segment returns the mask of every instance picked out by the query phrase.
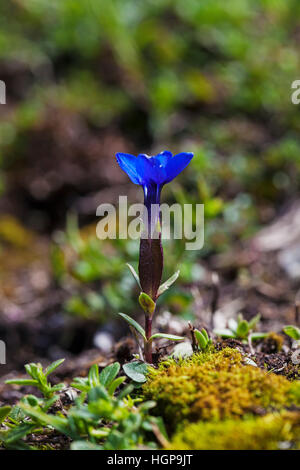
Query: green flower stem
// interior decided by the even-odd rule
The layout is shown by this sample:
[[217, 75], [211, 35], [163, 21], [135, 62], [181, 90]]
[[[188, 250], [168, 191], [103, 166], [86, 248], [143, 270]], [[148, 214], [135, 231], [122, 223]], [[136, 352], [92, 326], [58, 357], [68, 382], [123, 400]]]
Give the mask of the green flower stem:
[[146, 339], [144, 342], [144, 351], [145, 361], [148, 363], [152, 364], [152, 341], [149, 341], [152, 335], [152, 315], [150, 318], [150, 316], [146, 314], [145, 317], [145, 331]]

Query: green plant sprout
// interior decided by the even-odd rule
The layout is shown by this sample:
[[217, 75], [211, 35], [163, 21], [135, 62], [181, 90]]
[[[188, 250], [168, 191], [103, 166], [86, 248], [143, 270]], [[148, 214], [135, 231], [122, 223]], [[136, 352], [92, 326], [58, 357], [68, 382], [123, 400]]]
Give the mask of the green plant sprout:
[[162, 285], [161, 283], [163, 268], [162, 223], [162, 215], [160, 209], [161, 192], [164, 186], [176, 178], [190, 163], [194, 154], [190, 152], [184, 152], [174, 155], [169, 151], [163, 151], [152, 157], [145, 154], [140, 154], [136, 156], [124, 153], [117, 153], [116, 158], [120, 167], [129, 177], [133, 183], [139, 185], [143, 188], [144, 198], [143, 229], [140, 240], [138, 275], [131, 265], [129, 267], [141, 290], [139, 302], [145, 314], [145, 330], [141, 327], [127, 315], [119, 314], [142, 336], [144, 343], [144, 357], [146, 362], [151, 364], [153, 360], [152, 355], [152, 347], [153, 339], [164, 338], [175, 341], [184, 339], [174, 335], [152, 334], [152, 322], [158, 297], [173, 284], [179, 275], [178, 271]]
[[[132, 449], [144, 445], [144, 441], [147, 435], [147, 445], [151, 448], [157, 448], [156, 440], [168, 440], [161, 418], [149, 416], [149, 410], [155, 406], [155, 402], [151, 401], [140, 403], [141, 399], [129, 397], [134, 385], [125, 386], [116, 396], [116, 390], [124, 382], [125, 376], [117, 377], [120, 370], [120, 364], [116, 362], [103, 369], [100, 374], [96, 364], [91, 367], [86, 378], [79, 377], [74, 379], [71, 385], [81, 392], [74, 404], [69, 407], [67, 415], [59, 411], [54, 414], [48, 410], [59, 397], [54, 395], [49, 399], [45, 397], [50, 393], [44, 388], [44, 398], [38, 398], [33, 395], [27, 395], [14, 407], [0, 407], [0, 441], [7, 449], [27, 449], [34, 450], [38, 447], [30, 446], [30, 435], [50, 435], [55, 431], [72, 440], [71, 450], [117, 450]], [[11, 380], [6, 383], [22, 385], [34, 385], [41, 389], [36, 378], [36, 383], [22, 383], [18, 380]], [[47, 368], [50, 373], [58, 367], [58, 361]], [[30, 364], [32, 371], [41, 369], [39, 364]], [[152, 433], [154, 440], [149, 442]]]
[[48, 382], [47, 377], [57, 369], [64, 361], [64, 359], [60, 359], [52, 363], [44, 371], [40, 363], [35, 364], [35, 363], [26, 364], [25, 369], [27, 373], [32, 379], [16, 379], [6, 380], [5, 384], [11, 384], [23, 386], [32, 386], [36, 387], [41, 391], [45, 398], [52, 398], [56, 393], [64, 388], [63, 382], [53, 386]]
[[300, 328], [297, 327], [292, 325], [288, 325], [283, 328], [284, 333], [290, 337], [297, 342], [298, 345], [300, 345]]
[[[180, 341], [185, 338], [175, 335], [162, 333], [149, 334], [149, 331], [147, 331], [131, 317], [123, 313], [119, 312], [118, 314], [128, 323], [131, 328], [131, 330], [136, 339], [141, 351], [139, 339], [136, 333], [140, 335], [144, 343], [144, 351], [148, 351], [152, 349], [152, 344], [153, 340], [162, 338], [167, 339], [173, 341]], [[150, 296], [144, 292], [141, 292], [138, 299], [140, 305], [144, 311], [146, 318], [150, 319], [152, 323], [152, 318], [156, 308], [156, 304]], [[168, 289], [175, 282], [179, 275], [179, 271], [178, 271], [166, 281], [162, 284], [160, 286], [157, 293], [157, 298]], [[127, 267], [128, 266], [139, 287], [141, 288], [139, 277], [133, 266], [127, 263]], [[150, 361], [149, 355], [148, 360]]]
[[194, 332], [193, 330], [198, 346], [198, 348], [202, 351], [206, 351], [208, 348], [212, 343], [212, 342], [208, 335], [207, 331], [203, 328], [202, 328], [200, 332], [198, 329], [194, 329]]
[[252, 318], [249, 322], [243, 318], [242, 314], [237, 315], [237, 320], [231, 318], [228, 322], [228, 328], [222, 329], [215, 329], [214, 332], [217, 336], [224, 338], [229, 338], [238, 339], [243, 341], [247, 340], [250, 335], [251, 340], [256, 340], [265, 338], [269, 334], [267, 333], [257, 332], [253, 332], [260, 319], [260, 315], [259, 314]]
[[127, 377], [123, 376], [116, 378], [120, 370], [120, 365], [117, 361], [102, 370], [99, 375], [99, 369], [97, 364], [94, 364], [90, 369], [87, 377], [85, 378], [81, 377], [75, 378], [71, 384], [71, 386], [83, 392], [90, 392], [91, 389], [98, 386], [102, 386], [106, 389], [110, 396], [112, 396], [117, 388], [123, 383], [126, 378]]
[[188, 323], [192, 339], [192, 348], [194, 352], [200, 351], [205, 352], [208, 348], [212, 343], [212, 342], [208, 335], [207, 331], [203, 328], [200, 331], [192, 326], [190, 322]]

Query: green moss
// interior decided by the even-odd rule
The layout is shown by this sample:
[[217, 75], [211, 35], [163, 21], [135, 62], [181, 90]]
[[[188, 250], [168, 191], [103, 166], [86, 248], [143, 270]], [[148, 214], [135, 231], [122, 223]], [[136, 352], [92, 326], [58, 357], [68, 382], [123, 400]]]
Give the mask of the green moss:
[[146, 399], [154, 399], [157, 403], [157, 412], [162, 415], [171, 428], [175, 428], [178, 423], [187, 418], [192, 421], [205, 420], [217, 420], [231, 418], [240, 418], [247, 414], [255, 414], [269, 410], [279, 410], [290, 405], [295, 405], [299, 401], [295, 395], [290, 394], [291, 384], [285, 377], [279, 376], [252, 366], [243, 364], [243, 358], [237, 350], [226, 348], [221, 351], [196, 354], [189, 359], [178, 361], [170, 360], [161, 364], [158, 369], [151, 369], [148, 381], [143, 387], [143, 392]]
[[233, 420], [226, 420], [218, 423], [202, 422], [186, 425], [175, 435], [170, 444], [169, 449], [189, 450], [275, 450], [284, 448], [293, 449], [300, 449], [300, 412], [283, 412], [285, 413], [269, 414], [263, 417], [257, 417], [239, 421]]

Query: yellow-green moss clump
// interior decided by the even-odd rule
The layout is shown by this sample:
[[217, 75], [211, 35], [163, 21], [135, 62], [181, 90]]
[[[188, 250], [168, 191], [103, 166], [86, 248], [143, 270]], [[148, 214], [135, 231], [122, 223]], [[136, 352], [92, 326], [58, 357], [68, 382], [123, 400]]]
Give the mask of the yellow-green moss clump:
[[244, 365], [242, 356], [237, 350], [226, 348], [221, 351], [195, 354], [191, 358], [179, 361], [171, 360], [161, 363], [158, 369], [151, 369], [148, 380], [143, 387], [143, 392], [146, 399], [154, 399], [157, 403], [157, 411], [173, 429], [186, 418], [190, 421], [209, 420], [217, 421], [232, 418], [240, 418], [248, 414], [256, 414], [270, 410], [279, 410], [292, 405], [296, 405], [300, 401], [295, 394], [290, 393], [291, 383], [285, 378], [249, 365]]
[[263, 417], [255, 417], [245, 420], [227, 420], [216, 423], [208, 422], [202, 422], [191, 424], [187, 424], [182, 430], [175, 434], [168, 448], [172, 450], [266, 450], [293, 449], [300, 449], [300, 412], [285, 412], [281, 413], [269, 414]]

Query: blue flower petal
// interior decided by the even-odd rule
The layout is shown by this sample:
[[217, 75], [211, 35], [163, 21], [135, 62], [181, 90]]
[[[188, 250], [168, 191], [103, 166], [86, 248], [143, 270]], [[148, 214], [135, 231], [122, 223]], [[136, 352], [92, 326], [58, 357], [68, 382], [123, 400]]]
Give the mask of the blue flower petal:
[[130, 154], [121, 153], [117, 153], [116, 156], [117, 161], [123, 171], [126, 172], [129, 177], [133, 183], [138, 184], [142, 184], [141, 181], [139, 174], [140, 175], [137, 171], [136, 167], [137, 159], [136, 157]]
[[155, 158], [157, 162], [158, 161], [160, 166], [162, 167], [166, 167], [167, 164], [172, 157], [172, 153], [168, 151], [164, 151], [162, 152], [161, 152], [153, 158]]
[[188, 165], [193, 157], [193, 153], [185, 153], [185, 152], [178, 154], [173, 157], [171, 152], [167, 151], [164, 151], [155, 156], [148, 156], [145, 154], [140, 154], [136, 157], [130, 154], [118, 153], [115, 155], [120, 166], [128, 175], [133, 183], [145, 186], [150, 185], [156, 185], [161, 186], [171, 181]]
[[139, 184], [145, 185], [149, 184], [156, 183], [155, 166], [154, 168], [152, 157], [149, 157], [144, 154], [139, 154], [136, 161], [136, 170], [140, 178], [141, 183]]
[[142, 184], [163, 185], [166, 179], [166, 174], [164, 165], [166, 165], [168, 160], [172, 157], [170, 153], [166, 151], [167, 155], [163, 154], [163, 153], [156, 156], [152, 156], [150, 157], [144, 154], [140, 154], [138, 157], [136, 166], [138, 174], [141, 175], [144, 183]]
[[194, 155], [193, 153], [189, 152], [183, 152], [176, 155], [170, 159], [165, 168], [166, 176], [164, 183], [168, 183], [172, 180], [187, 167]]

